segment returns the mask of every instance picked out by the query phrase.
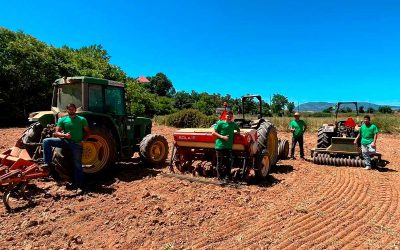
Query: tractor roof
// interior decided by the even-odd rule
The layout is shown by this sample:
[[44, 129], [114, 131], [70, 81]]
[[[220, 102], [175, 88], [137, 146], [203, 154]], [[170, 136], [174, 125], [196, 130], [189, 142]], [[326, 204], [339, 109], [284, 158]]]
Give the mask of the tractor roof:
[[90, 84], [107, 85], [125, 88], [125, 84], [124, 83], [111, 80], [97, 78], [84, 76], [73, 76], [75, 77], [70, 77], [60, 78], [54, 81], [53, 85], [69, 84], [76, 83], [86, 83]]

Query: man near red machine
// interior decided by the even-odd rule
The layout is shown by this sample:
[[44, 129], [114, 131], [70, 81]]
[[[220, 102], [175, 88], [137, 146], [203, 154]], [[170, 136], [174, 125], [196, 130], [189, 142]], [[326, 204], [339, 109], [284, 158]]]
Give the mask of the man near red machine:
[[361, 125], [359, 132], [359, 133], [354, 141], [354, 144], [357, 145], [357, 143], [360, 137], [361, 137], [361, 148], [366, 170], [370, 170], [371, 168], [371, 154], [375, 153], [376, 151], [376, 144], [378, 136], [379, 131], [376, 125], [371, 123], [369, 114], [364, 116], [362, 127]]
[[221, 182], [221, 184], [226, 184], [230, 178], [232, 161], [232, 149], [234, 140], [234, 136], [235, 130], [240, 133], [240, 128], [236, 123], [232, 121], [233, 117], [233, 111], [228, 111], [226, 115], [226, 120], [222, 120], [218, 121], [214, 128], [213, 134], [217, 137], [215, 144], [217, 163], [216, 169], [217, 171], [217, 177]]
[[295, 119], [290, 122], [289, 128], [292, 133], [293, 133], [292, 142], [291, 155], [291, 159], [295, 159], [294, 155], [295, 149], [297, 142], [299, 143], [300, 151], [300, 156], [303, 160], [304, 158], [304, 152], [303, 143], [304, 145], [303, 135], [306, 130], [307, 127], [305, 121], [300, 119], [300, 113], [296, 112], [294, 115]]
[[81, 189], [83, 182], [83, 172], [81, 160], [82, 154], [82, 141], [86, 139], [89, 136], [90, 132], [86, 118], [76, 115], [76, 108], [75, 104], [70, 103], [67, 107], [68, 116], [62, 117], [58, 120], [55, 133], [53, 138], [47, 138], [43, 140], [44, 161], [45, 163], [44, 168], [46, 165], [51, 168], [52, 162], [52, 147], [64, 148], [68, 150], [72, 153], [74, 168], [74, 176], [73, 183], [71, 187], [75, 189]]

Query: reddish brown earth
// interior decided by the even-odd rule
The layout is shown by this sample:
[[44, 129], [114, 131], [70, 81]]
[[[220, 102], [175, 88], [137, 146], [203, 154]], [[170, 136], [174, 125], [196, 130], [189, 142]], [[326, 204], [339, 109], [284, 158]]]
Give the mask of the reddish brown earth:
[[[353, 249], [358, 248], [381, 249], [397, 249], [400, 244], [400, 173], [400, 135], [382, 134], [379, 139], [378, 148], [391, 163], [387, 166], [387, 171], [367, 171], [361, 168], [320, 166], [301, 160], [286, 160], [281, 162], [265, 184], [239, 187], [223, 187], [162, 176], [160, 170], [143, 168], [139, 163], [119, 164], [110, 178], [91, 183], [88, 194], [77, 196], [49, 180], [37, 181], [28, 188], [34, 195], [36, 206], [26, 207], [12, 214], [5, 212], [4, 208], [0, 206], [0, 249], [189, 249], [268, 249]], [[0, 146], [2, 150], [11, 146], [23, 130], [19, 128], [0, 129], [1, 142]], [[155, 132], [165, 134], [171, 144], [174, 129], [156, 125]], [[316, 135], [308, 133], [305, 137], [307, 154], [314, 144]], [[290, 138], [289, 133], [280, 133], [281, 137]]]

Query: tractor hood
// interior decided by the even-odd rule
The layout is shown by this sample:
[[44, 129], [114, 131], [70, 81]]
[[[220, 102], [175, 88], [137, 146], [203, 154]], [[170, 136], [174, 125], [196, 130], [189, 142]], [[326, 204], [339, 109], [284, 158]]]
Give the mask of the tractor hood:
[[28, 121], [32, 123], [34, 122], [38, 122], [42, 124], [44, 126], [48, 124], [54, 124], [55, 122], [55, 113], [52, 111], [36, 111], [38, 112], [33, 112], [29, 114]]

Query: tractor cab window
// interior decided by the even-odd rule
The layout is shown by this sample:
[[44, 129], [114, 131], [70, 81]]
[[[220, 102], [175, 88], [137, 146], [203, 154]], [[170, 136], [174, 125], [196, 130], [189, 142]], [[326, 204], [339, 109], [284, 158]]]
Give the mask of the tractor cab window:
[[82, 106], [82, 100], [81, 102], [82, 94], [82, 89], [81, 84], [64, 84], [66, 85], [61, 85], [58, 90], [58, 96], [57, 105], [60, 110], [65, 110], [66, 106], [71, 103], [74, 103], [78, 108]]
[[89, 92], [88, 99], [89, 97], [88, 104], [88, 110], [94, 112], [99, 112], [99, 113], [103, 112], [104, 105], [103, 94], [103, 86], [101, 85], [89, 85]]
[[123, 88], [109, 86], [105, 88], [105, 112], [117, 115], [125, 115], [125, 105], [124, 98], [125, 94]]

